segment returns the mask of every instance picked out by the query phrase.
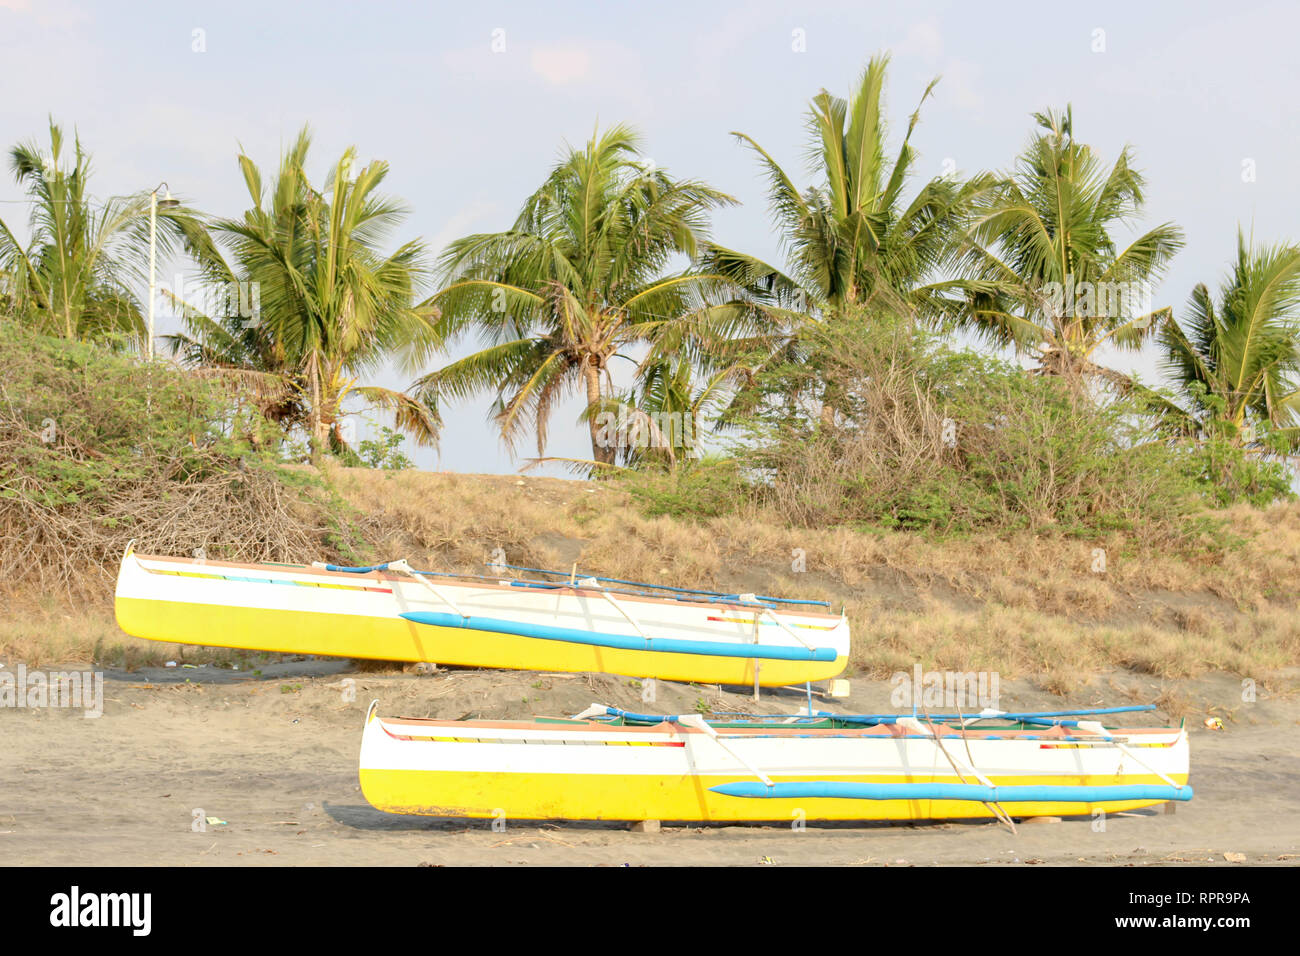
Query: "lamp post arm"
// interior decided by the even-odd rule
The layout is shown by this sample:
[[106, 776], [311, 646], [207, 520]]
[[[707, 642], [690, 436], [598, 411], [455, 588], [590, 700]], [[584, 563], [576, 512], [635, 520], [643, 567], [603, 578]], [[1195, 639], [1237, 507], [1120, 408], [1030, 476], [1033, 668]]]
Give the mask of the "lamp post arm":
[[148, 319], [146, 350], [147, 360], [152, 361], [154, 349], [156, 280], [156, 227], [157, 205], [157, 188], [151, 194], [150, 214]]

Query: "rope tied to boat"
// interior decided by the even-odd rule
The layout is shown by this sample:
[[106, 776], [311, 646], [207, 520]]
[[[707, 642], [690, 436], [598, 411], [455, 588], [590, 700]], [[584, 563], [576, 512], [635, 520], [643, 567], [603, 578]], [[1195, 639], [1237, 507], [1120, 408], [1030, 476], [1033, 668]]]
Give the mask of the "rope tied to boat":
[[[973, 761], [965, 765], [967, 770], [995, 795], [987, 804], [997, 819], [1009, 828], [1014, 835], [1017, 831], [1014, 821], [996, 799], [996, 787], [991, 780], [975, 768]], [[965, 784], [965, 778], [958, 766], [958, 762], [947, 750], [923, 699], [921, 705], [922, 711], [925, 715], [929, 733], [938, 748], [953, 768], [961, 782]], [[912, 718], [911, 719], [919, 728], [920, 722]], [[964, 740], [964, 727], [961, 732]]]
[[381, 571], [394, 571], [405, 575], [417, 582], [432, 593], [464, 619], [468, 620], [471, 616], [461, 609], [456, 602], [419, 572], [410, 566], [407, 560], [403, 558], [373, 566], [352, 568], [338, 566], [314, 561], [312, 566], [332, 571], [346, 571], [352, 573], [367, 573]]
[[1176, 783], [1172, 778], [1151, 766], [1105, 728], [1097, 721], [1079, 721], [1077, 725], [1079, 729], [1102, 737], [1110, 742], [1129, 758], [1145, 769], [1176, 789], [1182, 789], [1184, 785]]
[[[768, 787], [775, 785], [770, 777], [755, 767], [728, 745], [701, 714], [690, 715], [663, 715], [659, 719], [665, 722], [672, 723], [691, 728], [702, 732], [711, 739], [725, 752], [747, 769]], [[571, 719], [584, 720], [602, 716], [610, 716], [643, 720], [654, 719], [647, 715], [638, 715], [598, 703], [594, 703]]]

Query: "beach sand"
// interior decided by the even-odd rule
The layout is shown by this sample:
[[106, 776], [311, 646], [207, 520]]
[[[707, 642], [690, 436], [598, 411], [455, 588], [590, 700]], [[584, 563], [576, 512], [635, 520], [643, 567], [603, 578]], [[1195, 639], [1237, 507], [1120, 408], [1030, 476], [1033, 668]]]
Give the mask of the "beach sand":
[[[1102, 831], [1088, 818], [1023, 823], [1014, 834], [1000, 824], [837, 825], [691, 826], [665, 824], [661, 832], [632, 832], [626, 824], [512, 822], [500, 833], [486, 822], [395, 816], [371, 809], [358, 789], [357, 756], [365, 710], [376, 697], [384, 715], [494, 718], [573, 714], [595, 701], [640, 711], [680, 714], [707, 705], [717, 709], [791, 713], [805, 701], [799, 691], [765, 692], [761, 702], [716, 688], [659, 683], [655, 702], [643, 702], [638, 682], [606, 675], [551, 675], [444, 669], [433, 675], [363, 670], [343, 661], [270, 658], [254, 674], [203, 667], [105, 671], [103, 716], [89, 719], [71, 710], [0, 708], [0, 864], [9, 865], [643, 865], [901, 865], [978, 864], [1110, 865], [1229, 864], [1226, 854], [1242, 854], [1248, 864], [1294, 864], [1300, 860], [1300, 760], [1294, 740], [1300, 713], [1297, 674], [1281, 674], [1261, 684], [1256, 702], [1243, 702], [1240, 679], [1224, 674], [1174, 684], [1124, 672], [1095, 676], [1066, 702], [1020, 680], [1001, 683], [1002, 709], [1060, 709], [1066, 706], [1112, 706], [1160, 699], [1190, 726], [1193, 801], [1168, 814], [1163, 807], [1107, 817]], [[850, 699], [825, 704], [840, 710], [891, 712], [888, 683], [857, 679]], [[1134, 724], [1164, 723], [1169, 714], [1137, 715]], [[1222, 717], [1224, 731], [1204, 729], [1206, 715]]]

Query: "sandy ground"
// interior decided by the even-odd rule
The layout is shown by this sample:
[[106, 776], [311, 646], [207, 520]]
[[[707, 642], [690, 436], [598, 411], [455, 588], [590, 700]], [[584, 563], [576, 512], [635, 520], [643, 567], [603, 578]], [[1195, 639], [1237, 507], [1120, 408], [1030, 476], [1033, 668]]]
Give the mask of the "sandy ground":
[[[93, 865], [626, 865], [1227, 864], [1225, 854], [1243, 854], [1250, 864], [1295, 864], [1300, 858], [1300, 763], [1294, 741], [1300, 710], [1296, 674], [1279, 675], [1261, 687], [1256, 702], [1243, 703], [1239, 679], [1221, 675], [1175, 685], [1120, 672], [1096, 677], [1068, 702], [1080, 706], [1104, 706], [1162, 699], [1192, 726], [1192, 780], [1197, 797], [1171, 814], [1160, 808], [1109, 817], [1100, 833], [1089, 819], [1026, 823], [1014, 834], [998, 823], [834, 826], [665, 826], [660, 833], [631, 832], [625, 825], [590, 823], [514, 823], [500, 833], [484, 822], [391, 816], [368, 807], [359, 790], [356, 768], [362, 721], [369, 700], [379, 698], [382, 714], [438, 717], [568, 715], [596, 700], [634, 710], [690, 713], [701, 699], [715, 708], [791, 713], [804, 699], [791, 691], [765, 695], [761, 704], [709, 687], [660, 684], [654, 704], [644, 704], [634, 682], [614, 677], [454, 670], [428, 675], [357, 670], [345, 661], [274, 659], [239, 672], [202, 667], [106, 672], [104, 714], [91, 720], [74, 711], [0, 708], [0, 864]], [[1025, 682], [1002, 682], [1003, 708], [1059, 709], [1064, 703]], [[888, 684], [856, 679], [852, 698], [834, 703], [841, 710], [888, 712]], [[1221, 716], [1225, 731], [1203, 729], [1206, 714]], [[226, 822], [195, 824], [208, 816]]]

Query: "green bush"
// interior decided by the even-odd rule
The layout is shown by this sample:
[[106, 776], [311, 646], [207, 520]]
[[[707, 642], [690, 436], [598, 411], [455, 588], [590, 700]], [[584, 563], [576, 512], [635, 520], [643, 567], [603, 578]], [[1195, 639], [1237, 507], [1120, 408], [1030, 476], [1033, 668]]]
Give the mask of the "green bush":
[[[907, 319], [862, 313], [811, 326], [801, 334], [794, 359], [760, 373], [755, 390], [736, 406], [743, 410], [733, 421], [745, 435], [733, 452], [743, 484], [726, 488], [733, 500], [746, 495], [774, 509], [795, 525], [931, 529], [943, 532], [1027, 528], [1079, 535], [1132, 528], [1160, 536], [1193, 534], [1201, 523], [1185, 519], [1204, 509], [1207, 480], [1201, 458], [1153, 439], [1143, 407], [1122, 398], [1100, 398], [1087, 388], [969, 351], [950, 349]], [[1261, 500], [1278, 489], [1266, 475], [1253, 479]], [[690, 493], [676, 496], [682, 509], [694, 506]], [[1224, 501], [1221, 490], [1210, 496], [1213, 504]], [[721, 507], [715, 495], [706, 508]]]
[[379, 438], [360, 441], [358, 458], [366, 467], [384, 470], [404, 470], [414, 467], [413, 462], [400, 450], [406, 436], [386, 426], [381, 426]]
[[1257, 507], [1263, 507], [1275, 501], [1293, 499], [1295, 495], [1292, 486], [1292, 472], [1283, 461], [1269, 455], [1267, 448], [1248, 448], [1227, 438], [1209, 437], [1181, 450], [1190, 458], [1189, 468], [1194, 472], [1196, 482], [1206, 499], [1216, 506], [1223, 507], [1240, 502], [1247, 502]]
[[642, 512], [650, 516], [664, 515], [681, 519], [693, 519], [714, 517], [735, 511], [740, 504], [750, 497], [749, 489], [741, 478], [737, 460], [729, 458], [706, 458], [699, 460], [684, 460], [675, 467], [622, 471], [614, 480], [638, 501]]
[[330, 492], [313, 471], [283, 467], [258, 448], [275, 448], [274, 435], [238, 392], [159, 361], [146, 364], [119, 350], [38, 335], [10, 321], [0, 321], [0, 565], [7, 569], [9, 588], [25, 581], [44, 588], [54, 583], [75, 590], [97, 592], [129, 539], [136, 538], [142, 551], [250, 560], [303, 560], [332, 538], [337, 543], [350, 537], [325, 504]]

